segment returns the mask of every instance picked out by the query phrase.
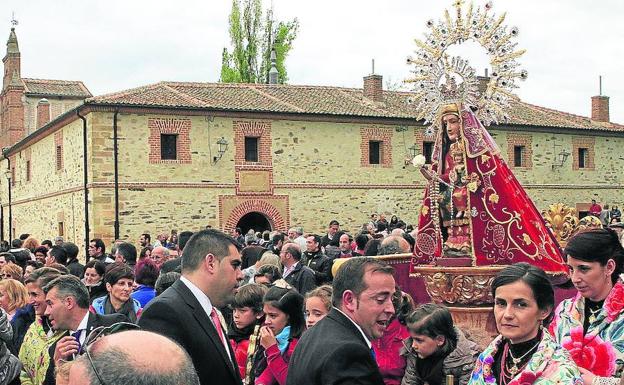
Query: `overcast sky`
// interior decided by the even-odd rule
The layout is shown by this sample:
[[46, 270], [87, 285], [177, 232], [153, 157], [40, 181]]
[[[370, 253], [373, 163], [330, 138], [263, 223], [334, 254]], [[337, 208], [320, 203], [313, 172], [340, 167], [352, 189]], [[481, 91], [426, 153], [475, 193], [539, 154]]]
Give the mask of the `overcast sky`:
[[[0, 4], [0, 39], [8, 38], [12, 11], [19, 23], [16, 29], [22, 57], [22, 77], [82, 80], [95, 96], [165, 80], [215, 82], [219, 79], [222, 48], [229, 45], [227, 20], [231, 7], [231, 0], [178, 0], [174, 1], [122, 0], [2, 0]], [[520, 60], [530, 76], [518, 91], [523, 101], [584, 116], [590, 115], [590, 97], [598, 94], [598, 76], [603, 75], [603, 94], [610, 96], [611, 121], [624, 123], [624, 29], [621, 18], [624, 14], [624, 0], [500, 0], [494, 3], [494, 13], [507, 12], [506, 24], [520, 28], [519, 46], [528, 50]], [[405, 60], [416, 47], [412, 39], [423, 37], [426, 20], [441, 18], [444, 8], [450, 8], [452, 0], [376, 0], [272, 0], [276, 19], [300, 19], [300, 30], [287, 64], [291, 84], [361, 87], [363, 77], [371, 72], [371, 59], [375, 59], [375, 71], [394, 84], [410, 76]], [[474, 64], [482, 74], [485, 61], [483, 57]], [[264, 0], [265, 7], [271, 6], [270, 0]]]

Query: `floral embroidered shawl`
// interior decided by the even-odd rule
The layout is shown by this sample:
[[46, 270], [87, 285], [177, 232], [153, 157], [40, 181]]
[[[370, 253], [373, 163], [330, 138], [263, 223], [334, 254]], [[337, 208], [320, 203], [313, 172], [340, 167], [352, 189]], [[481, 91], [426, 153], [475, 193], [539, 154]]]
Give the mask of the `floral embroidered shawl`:
[[[580, 373], [576, 365], [571, 361], [569, 353], [554, 341], [548, 332], [544, 329], [542, 339], [537, 349], [523, 370], [518, 373], [507, 385], [528, 385], [532, 384], [547, 385], [583, 385]], [[479, 356], [475, 365], [470, 381], [468, 385], [495, 385], [499, 383], [493, 374], [494, 356], [503, 343], [503, 336], [498, 336]]]
[[621, 377], [624, 372], [624, 288], [623, 282], [617, 282], [605, 300], [602, 308], [594, 322], [589, 325], [586, 336], [583, 332], [585, 300], [578, 292], [575, 298], [562, 301], [555, 312], [555, 318], [550, 327], [551, 332], [555, 340], [568, 350], [577, 365], [590, 371], [595, 375], [602, 377]]

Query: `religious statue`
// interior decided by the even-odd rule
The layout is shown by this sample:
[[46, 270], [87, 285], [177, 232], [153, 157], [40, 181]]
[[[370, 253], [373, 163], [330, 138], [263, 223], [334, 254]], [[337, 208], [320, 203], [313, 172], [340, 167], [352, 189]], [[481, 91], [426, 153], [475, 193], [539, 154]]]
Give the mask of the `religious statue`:
[[[497, 18], [490, 14], [491, 4], [482, 9], [469, 5], [466, 14], [462, 13], [462, 1], [453, 3], [458, 13], [454, 21], [446, 11], [445, 18], [437, 23], [430, 21], [426, 25], [431, 30], [424, 41], [415, 40], [420, 49], [416, 53], [416, 57], [408, 59], [408, 63], [414, 65], [416, 92], [412, 102], [420, 118], [431, 123], [424, 134], [435, 137], [430, 166], [426, 164], [422, 155], [415, 158], [414, 163], [428, 181], [419, 215], [419, 230], [414, 251], [416, 264], [435, 264], [441, 259], [462, 259], [466, 266], [474, 267], [528, 262], [554, 274], [567, 273], [557, 241], [547, 228], [542, 217], [504, 160], [498, 147], [484, 126], [506, 120], [510, 101], [516, 98], [512, 91], [517, 87], [514, 82], [527, 77], [526, 71], [520, 69], [515, 59], [523, 54], [524, 50], [516, 50], [512, 38], [518, 35], [517, 27], [509, 29], [503, 24], [504, 16]], [[446, 48], [471, 40], [481, 44], [490, 55], [491, 75], [486, 84], [480, 83], [467, 60], [449, 55]]]

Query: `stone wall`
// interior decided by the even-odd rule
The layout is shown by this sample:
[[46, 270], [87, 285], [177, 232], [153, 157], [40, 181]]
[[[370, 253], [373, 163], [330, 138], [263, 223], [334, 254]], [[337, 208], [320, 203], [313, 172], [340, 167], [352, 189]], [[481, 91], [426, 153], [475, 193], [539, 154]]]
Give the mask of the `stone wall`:
[[[230, 230], [246, 210], [262, 212], [276, 228], [283, 230], [290, 226], [301, 225], [307, 231], [322, 232], [331, 219], [338, 219], [346, 230], [354, 232], [375, 212], [395, 213], [408, 222], [415, 222], [423, 191], [423, 178], [412, 166], [404, 167], [404, 160], [415, 139], [422, 140], [423, 128], [415, 125], [397, 130], [398, 124], [371, 124], [354, 119], [350, 122], [275, 119], [247, 119], [240, 116], [220, 116], [172, 111], [168, 113], [118, 113], [117, 118], [119, 145], [119, 218], [120, 238], [135, 242], [141, 233], [203, 228], [207, 225]], [[513, 170], [540, 210], [560, 201], [572, 206], [592, 200], [621, 205], [624, 201], [619, 192], [622, 182], [620, 171], [624, 163], [618, 152], [624, 143], [624, 137], [600, 136], [598, 132], [551, 133], [522, 131], [502, 127], [491, 130], [504, 158], [513, 165], [513, 143], [525, 144], [531, 161]], [[13, 215], [16, 234], [27, 231], [40, 239], [57, 236], [59, 221], [63, 223], [66, 238], [80, 245], [84, 243], [82, 144], [82, 121], [76, 120], [36, 142], [10, 158], [16, 170], [16, 184], [13, 188]], [[101, 237], [109, 244], [114, 238], [114, 209], [113, 112], [90, 112], [88, 116], [88, 136], [91, 237]], [[170, 133], [180, 129], [185, 138], [178, 142], [178, 153], [183, 155], [182, 161], [157, 161], [159, 150], [154, 148], [161, 128]], [[363, 151], [369, 139], [383, 141], [381, 164], [371, 165], [363, 161]], [[245, 135], [257, 135], [259, 139], [260, 162], [245, 162], [243, 144]], [[577, 169], [573, 166], [579, 146], [588, 146], [592, 167]], [[7, 180], [0, 177], [1, 198], [7, 237]], [[63, 168], [57, 172], [55, 138], [63, 143]], [[219, 161], [214, 162], [218, 147], [216, 143], [221, 136], [229, 142], [228, 148]], [[555, 158], [564, 149], [570, 154], [562, 166], [553, 168]], [[25, 181], [27, 159], [31, 166], [31, 181]]]

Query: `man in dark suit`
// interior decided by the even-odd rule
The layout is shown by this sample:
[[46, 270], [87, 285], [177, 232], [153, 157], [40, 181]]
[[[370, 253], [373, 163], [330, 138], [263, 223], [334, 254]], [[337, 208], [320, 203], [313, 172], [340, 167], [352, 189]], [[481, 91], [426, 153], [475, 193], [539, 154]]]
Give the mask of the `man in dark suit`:
[[290, 360], [286, 385], [317, 385], [350, 384], [383, 385], [384, 383], [375, 360], [371, 344], [371, 340], [381, 337], [394, 313], [392, 302], [392, 295], [395, 290], [395, 284], [392, 267], [373, 258], [362, 257], [349, 259], [339, 269], [333, 282], [333, 295], [332, 300], [334, 307], [327, 316], [306, 332], [299, 341]]
[[280, 253], [280, 261], [284, 267], [283, 276], [284, 280], [296, 289], [301, 295], [305, 295], [309, 291], [316, 288], [315, 274], [313, 270], [303, 264], [301, 260], [302, 254], [299, 245], [295, 243], [287, 243], [282, 246]]
[[170, 338], [182, 346], [190, 356], [197, 371], [202, 385], [240, 385], [241, 381], [239, 370], [234, 361], [235, 357], [228, 341], [218, 308], [227, 305], [233, 298], [237, 287], [243, 276], [240, 268], [241, 262], [238, 244], [232, 237], [212, 228], [195, 233], [185, 246], [182, 256], [182, 277], [162, 294], [148, 304], [139, 320], [139, 325], [145, 330], [152, 331]]
[[62, 275], [47, 283], [43, 288], [46, 298], [45, 316], [47, 316], [53, 330], [65, 330], [65, 335], [51, 345], [48, 350], [51, 360], [46, 373], [45, 384], [54, 384], [54, 374], [55, 366], [59, 360], [71, 360], [84, 352], [84, 346], [91, 331], [98, 327], [112, 325], [119, 322], [131, 322], [126, 316], [121, 314], [101, 315], [89, 312], [89, 294], [85, 285], [76, 277], [72, 275]]

